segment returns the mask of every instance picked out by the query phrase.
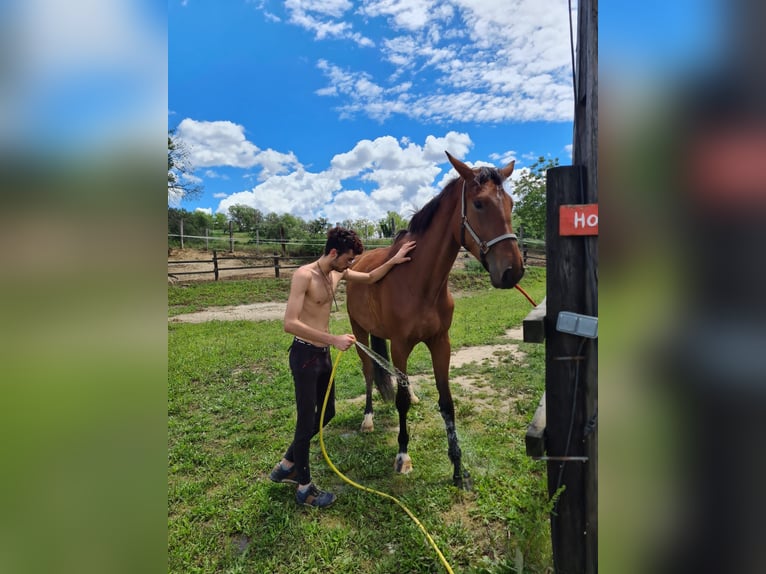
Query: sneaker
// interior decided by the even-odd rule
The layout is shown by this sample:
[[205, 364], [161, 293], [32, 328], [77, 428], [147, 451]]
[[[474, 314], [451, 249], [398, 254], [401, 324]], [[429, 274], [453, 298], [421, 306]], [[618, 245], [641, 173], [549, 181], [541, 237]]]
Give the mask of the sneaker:
[[278, 483], [286, 483], [297, 484], [297, 469], [295, 465], [288, 470], [286, 470], [281, 466], [281, 462], [277, 464], [272, 470], [269, 477], [271, 481]]
[[299, 488], [296, 492], [296, 502], [303, 505], [320, 508], [324, 508], [330, 506], [336, 500], [336, 496], [332, 493], [320, 490], [312, 483], [308, 489], [303, 493]]

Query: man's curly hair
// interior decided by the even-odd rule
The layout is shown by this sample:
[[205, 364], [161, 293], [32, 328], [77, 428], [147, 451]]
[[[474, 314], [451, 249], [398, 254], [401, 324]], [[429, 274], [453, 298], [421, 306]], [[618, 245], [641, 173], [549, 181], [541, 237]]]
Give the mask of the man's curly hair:
[[338, 254], [343, 254], [351, 250], [356, 255], [362, 254], [364, 248], [362, 242], [356, 233], [352, 230], [340, 227], [333, 227], [327, 233], [327, 239], [324, 251], [326, 256], [333, 248], [337, 250]]

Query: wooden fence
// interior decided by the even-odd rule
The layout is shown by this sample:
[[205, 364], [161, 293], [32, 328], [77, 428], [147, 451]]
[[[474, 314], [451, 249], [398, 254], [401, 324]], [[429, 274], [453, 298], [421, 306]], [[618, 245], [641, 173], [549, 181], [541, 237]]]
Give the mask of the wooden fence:
[[[168, 260], [168, 277], [176, 278], [185, 275], [213, 275], [215, 281], [219, 280], [221, 271], [239, 271], [251, 269], [273, 269], [275, 278], [280, 278], [280, 269], [294, 269], [306, 262], [316, 259], [318, 255], [306, 256], [283, 256], [276, 253], [269, 255], [247, 256], [243, 255], [233, 256], [220, 256], [217, 250], [212, 250], [212, 259], [182, 260]], [[522, 253], [525, 266], [546, 266], [545, 252], [536, 247], [528, 248], [522, 245]], [[192, 264], [211, 264], [210, 270], [174, 271], [170, 267], [182, 266]], [[227, 261], [244, 261], [254, 261], [257, 264], [240, 266], [225, 266]], [[461, 253], [468, 253], [463, 249]]]
[[[211, 259], [186, 260], [168, 261], [168, 277], [175, 277], [183, 275], [202, 275], [213, 274], [215, 281], [219, 280], [221, 271], [239, 271], [251, 269], [273, 269], [276, 278], [280, 278], [280, 269], [290, 269], [299, 267], [303, 262], [313, 260], [318, 256], [296, 257], [288, 257], [275, 254], [268, 256], [219, 256], [217, 250], [213, 250]], [[211, 265], [211, 270], [177, 271], [172, 271], [170, 266], [178, 266], [202, 263]], [[226, 261], [248, 261], [263, 262], [259, 264], [237, 266], [226, 266]]]

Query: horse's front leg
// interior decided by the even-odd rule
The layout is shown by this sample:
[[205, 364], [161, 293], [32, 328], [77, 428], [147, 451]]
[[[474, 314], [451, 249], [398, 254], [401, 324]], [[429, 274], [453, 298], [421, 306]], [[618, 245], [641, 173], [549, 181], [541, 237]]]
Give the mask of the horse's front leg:
[[372, 362], [368, 356], [361, 357], [362, 353], [360, 352], [364, 377], [366, 386], [366, 397], [364, 415], [360, 430], [363, 432], [372, 432], [374, 429], [374, 421], [373, 423], [374, 414], [372, 401], [373, 389], [373, 366]]
[[[373, 364], [369, 356], [356, 346], [357, 353], [362, 363], [362, 367], [366, 388], [366, 398], [364, 416], [360, 430], [363, 432], [372, 432], [374, 428], [373, 418], [374, 416], [372, 400], [373, 388]], [[369, 337], [367, 332], [352, 320], [352, 329], [357, 340], [367, 345], [369, 344]]]
[[456, 430], [454, 405], [449, 384], [449, 369], [451, 348], [448, 331], [441, 334], [426, 342], [431, 354], [436, 384], [439, 395], [438, 403], [445, 426], [448, 442], [448, 455], [453, 465], [453, 482], [456, 487], [468, 490], [472, 488], [472, 481], [469, 473], [462, 466], [462, 455]]
[[399, 417], [399, 431], [398, 438], [399, 450], [395, 460], [394, 467], [397, 473], [406, 474], [412, 471], [412, 463], [407, 451], [408, 450], [409, 436], [407, 426], [407, 416], [411, 403], [411, 396], [409, 386], [409, 381], [406, 376], [407, 360], [412, 349], [412, 345], [398, 343], [391, 341], [391, 354], [393, 365], [405, 376], [397, 378], [396, 406]]

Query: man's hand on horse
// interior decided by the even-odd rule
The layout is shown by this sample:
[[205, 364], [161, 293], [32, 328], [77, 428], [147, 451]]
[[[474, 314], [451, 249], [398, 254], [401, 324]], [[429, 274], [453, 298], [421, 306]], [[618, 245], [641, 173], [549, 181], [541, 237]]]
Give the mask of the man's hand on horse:
[[416, 245], [416, 241], [412, 240], [412, 241], [405, 242], [397, 253], [391, 260], [395, 264], [407, 262], [411, 260], [411, 258], [406, 256]]

